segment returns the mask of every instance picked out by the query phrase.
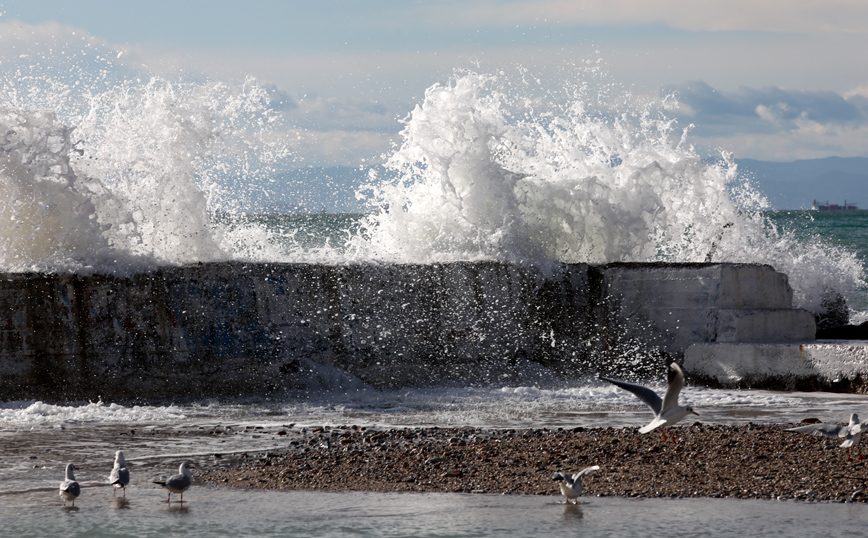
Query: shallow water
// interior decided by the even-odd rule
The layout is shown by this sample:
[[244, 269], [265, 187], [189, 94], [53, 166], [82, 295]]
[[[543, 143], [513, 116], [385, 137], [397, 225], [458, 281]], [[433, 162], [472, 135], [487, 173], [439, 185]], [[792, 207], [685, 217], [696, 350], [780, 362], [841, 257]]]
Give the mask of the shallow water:
[[55, 492], [34, 492], [20, 497], [16, 502], [0, 502], [3, 535], [23, 537], [40, 536], [88, 537], [119, 536], [277, 536], [334, 537], [359, 536], [469, 537], [473, 536], [536, 537], [549, 535], [616, 536], [768, 537], [773, 536], [861, 536], [868, 521], [868, 506], [857, 504], [826, 504], [746, 500], [585, 498], [580, 506], [566, 505], [557, 497], [418, 493], [414, 494], [292, 491], [288, 492], [267, 492], [193, 486], [185, 497], [185, 503], [167, 505], [161, 491], [148, 488], [130, 488], [125, 502], [113, 500], [107, 487], [85, 489], [74, 509], [64, 508]]
[[[274, 402], [171, 406], [145, 406], [127, 407], [111, 404], [54, 405], [24, 402], [0, 403], [0, 492], [9, 504], [18, 493], [47, 488], [54, 492], [62, 477], [66, 463], [73, 462], [78, 468], [76, 476], [82, 484], [105, 484], [115, 450], [123, 450], [130, 465], [133, 485], [149, 485], [156, 476], [174, 474], [182, 460], [192, 459], [200, 468], [218, 463], [215, 453], [227, 457], [233, 453], [270, 451], [288, 447], [291, 440], [305, 427], [355, 425], [371, 428], [436, 427], [552, 428], [595, 427], [635, 427], [647, 424], [651, 413], [633, 396], [612, 386], [596, 384], [567, 389], [544, 389], [525, 387], [432, 389], [394, 392], [362, 392], [317, 399], [290, 399]], [[787, 424], [811, 417], [826, 422], [845, 422], [852, 412], [868, 414], [868, 396], [824, 393], [785, 393], [769, 391], [719, 390], [685, 387], [683, 401], [692, 403], [701, 415], [693, 418], [704, 424]]]

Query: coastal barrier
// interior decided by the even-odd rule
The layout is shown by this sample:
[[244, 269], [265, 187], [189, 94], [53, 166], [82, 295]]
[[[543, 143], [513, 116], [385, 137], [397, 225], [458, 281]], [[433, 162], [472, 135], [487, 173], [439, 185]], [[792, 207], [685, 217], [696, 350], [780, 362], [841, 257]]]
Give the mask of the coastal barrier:
[[128, 276], [21, 273], [7, 273], [0, 276], [0, 399], [36, 398], [49, 401], [187, 399], [209, 396], [265, 395], [288, 390], [345, 390], [361, 386], [397, 388], [439, 383], [468, 384], [530, 380], [547, 375], [578, 376], [593, 372], [613, 374], [662, 373], [668, 360], [681, 360], [690, 344], [701, 342], [811, 341], [816, 333], [812, 314], [792, 307], [792, 292], [785, 276], [768, 266], [732, 264], [554, 264], [545, 268], [495, 262], [464, 262], [418, 265], [328, 265], [225, 262], [161, 268]]

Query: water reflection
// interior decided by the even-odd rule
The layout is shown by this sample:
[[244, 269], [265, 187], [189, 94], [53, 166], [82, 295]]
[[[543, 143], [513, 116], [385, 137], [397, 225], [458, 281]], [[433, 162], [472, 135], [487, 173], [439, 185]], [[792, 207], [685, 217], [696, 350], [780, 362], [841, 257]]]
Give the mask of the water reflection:
[[169, 513], [186, 514], [190, 511], [186, 503], [178, 502], [174, 503], [168, 503], [167, 510]]
[[562, 516], [562, 520], [567, 521], [571, 521], [583, 519], [584, 515], [582, 509], [579, 505], [575, 504], [565, 504]]

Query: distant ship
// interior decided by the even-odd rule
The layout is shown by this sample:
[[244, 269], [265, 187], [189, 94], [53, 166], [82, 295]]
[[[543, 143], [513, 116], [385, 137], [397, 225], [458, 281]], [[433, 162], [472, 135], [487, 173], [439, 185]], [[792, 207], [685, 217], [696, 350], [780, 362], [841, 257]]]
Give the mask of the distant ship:
[[831, 204], [827, 201], [824, 205], [816, 200], [813, 200], [812, 210], [823, 211], [853, 210], [858, 210], [859, 208], [857, 203], [849, 203], [845, 200], [843, 205]]

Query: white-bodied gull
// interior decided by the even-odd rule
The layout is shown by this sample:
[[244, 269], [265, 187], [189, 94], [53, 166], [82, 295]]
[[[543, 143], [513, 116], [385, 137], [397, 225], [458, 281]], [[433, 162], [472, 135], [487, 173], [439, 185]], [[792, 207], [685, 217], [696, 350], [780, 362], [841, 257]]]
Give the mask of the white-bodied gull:
[[59, 494], [64, 500], [64, 507], [67, 501], [72, 501], [73, 508], [75, 500], [80, 494], [81, 490], [79, 483], [76, 480], [74, 475], [75, 465], [71, 463], [66, 465], [65, 476], [65, 480], [59, 485]]
[[570, 505], [570, 500], [574, 500], [574, 504], [578, 504], [578, 497], [582, 495], [583, 491], [582, 476], [591, 472], [599, 470], [599, 466], [595, 465], [584, 469], [578, 473], [572, 475], [561, 472], [555, 472], [551, 480], [559, 482], [561, 493], [567, 498], [566, 503]]
[[[799, 427], [786, 429], [789, 431], [817, 435], [829, 438], [842, 438], [844, 440], [840, 446], [842, 448], [850, 448], [858, 446], [863, 433], [868, 430], [868, 423], [864, 423], [860, 422], [857, 413], [851, 414], [849, 424], [845, 426], [835, 424], [817, 423]], [[859, 460], [864, 459], [860, 451]], [[851, 460], [850, 454], [848, 449], [848, 461]]]
[[179, 474], [174, 475], [165, 480], [157, 480], [153, 482], [158, 484], [168, 490], [169, 494], [166, 502], [171, 502], [171, 494], [174, 493], [180, 494], [180, 502], [183, 502], [183, 492], [190, 488], [192, 482], [192, 478], [191, 466], [189, 462], [183, 462], [179, 468]]
[[125, 489], [130, 481], [130, 474], [122, 451], [116, 451], [113, 468], [109, 477], [109, 482], [113, 487], [113, 497], [114, 497], [118, 488], [123, 489], [124, 496], [125, 498]]
[[[662, 400], [655, 392], [646, 387], [604, 377], [602, 379], [632, 393], [648, 406], [655, 415], [652, 421], [647, 425], [639, 429], [639, 433], [647, 433], [661, 426], [672, 426], [689, 414], [698, 415], [691, 406], [679, 406], [678, 401], [679, 395], [684, 383], [684, 374], [681, 368], [674, 362], [669, 365], [667, 387]], [[664, 441], [666, 440], [666, 432], [661, 429]], [[672, 436], [673, 443], [676, 440]]]

